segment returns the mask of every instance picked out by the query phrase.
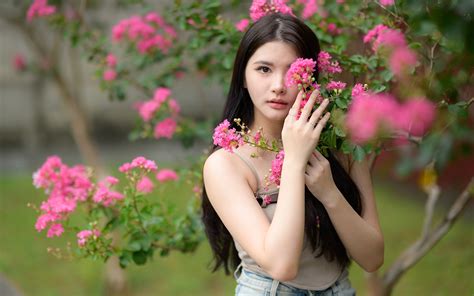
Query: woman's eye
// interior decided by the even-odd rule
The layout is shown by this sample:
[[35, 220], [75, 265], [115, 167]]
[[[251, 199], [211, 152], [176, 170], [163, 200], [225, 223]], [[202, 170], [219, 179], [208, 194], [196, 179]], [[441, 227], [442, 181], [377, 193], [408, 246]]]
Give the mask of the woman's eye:
[[263, 70], [263, 73], [269, 73], [267, 72], [271, 69], [265, 66], [260, 66], [262, 67], [258, 67], [257, 70], [259, 71]]

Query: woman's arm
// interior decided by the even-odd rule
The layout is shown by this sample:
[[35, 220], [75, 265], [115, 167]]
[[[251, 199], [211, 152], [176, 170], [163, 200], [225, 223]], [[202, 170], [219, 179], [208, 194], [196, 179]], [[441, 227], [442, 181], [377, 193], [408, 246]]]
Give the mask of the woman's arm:
[[[384, 240], [380, 226], [373, 190], [369, 166], [366, 158], [362, 162], [354, 161], [350, 169], [350, 175], [360, 190], [363, 210], [361, 216], [357, 214], [336, 187], [329, 191], [324, 199], [328, 202], [323, 203], [340, 238], [351, 257], [363, 268], [369, 272], [374, 272], [384, 263]], [[340, 160], [342, 155], [338, 155]]]
[[235, 156], [222, 149], [215, 152], [206, 160], [203, 170], [203, 176], [207, 195], [212, 205], [229, 232], [256, 263], [264, 270], [274, 278], [281, 281], [287, 281], [292, 279], [296, 276], [303, 243], [304, 227], [304, 180], [303, 176], [304, 166], [285, 161], [283, 165], [278, 204], [271, 224], [263, 211], [256, 201], [251, 188], [244, 172], [248, 168]]

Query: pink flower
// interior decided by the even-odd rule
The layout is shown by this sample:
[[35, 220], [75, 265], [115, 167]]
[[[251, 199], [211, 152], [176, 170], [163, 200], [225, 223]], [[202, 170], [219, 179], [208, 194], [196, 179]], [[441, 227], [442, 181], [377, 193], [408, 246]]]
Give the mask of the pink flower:
[[[115, 180], [111, 180], [110, 178], [114, 178], [109, 176], [104, 180], [106, 181], [102, 181], [97, 184], [97, 189], [92, 198], [92, 199], [95, 203], [99, 203], [106, 207], [113, 205], [117, 200], [122, 200], [124, 197], [124, 195], [116, 191], [111, 190], [110, 186], [111, 188], [115, 183], [116, 185]], [[110, 184], [107, 187], [106, 183]], [[109, 182], [112, 181], [112, 183]]]
[[177, 34], [174, 28], [166, 23], [161, 16], [155, 12], [151, 12], [144, 16], [145, 17], [134, 15], [127, 19], [123, 19], [112, 28], [112, 37], [113, 41], [118, 42], [125, 39], [136, 44], [136, 48], [140, 53], [145, 54], [151, 53], [157, 50], [159, 50], [166, 54], [173, 44], [173, 40], [177, 39]]
[[166, 138], [171, 139], [176, 130], [177, 126], [177, 125], [176, 121], [172, 118], [167, 118], [162, 121], [156, 124], [155, 126], [154, 133], [154, 137], [158, 139], [159, 138], [165, 137]]
[[36, 17], [47, 16], [55, 13], [56, 11], [56, 7], [47, 4], [47, 0], [34, 0], [34, 1], [30, 6], [28, 9], [27, 14], [27, 21], [30, 22]]
[[332, 35], [337, 35], [341, 34], [342, 30], [338, 28], [337, 28], [336, 24], [332, 23], [329, 23], [327, 27], [328, 32]]
[[105, 180], [106, 180], [106, 181], [110, 186], [118, 184], [119, 180], [116, 178], [112, 176], [107, 176]]
[[417, 62], [416, 54], [410, 49], [406, 47], [401, 47], [394, 50], [389, 59], [389, 65], [392, 72], [399, 77], [404, 75], [409, 69], [414, 68]]
[[355, 84], [352, 90], [352, 91], [351, 95], [353, 99], [354, 98], [359, 95], [366, 93], [364, 86], [360, 83], [356, 83], [358, 84]]
[[131, 168], [140, 168], [149, 171], [155, 172], [157, 171], [157, 167], [155, 162], [153, 160], [149, 160], [142, 156], [137, 156], [139, 157], [134, 158], [131, 163]]
[[58, 236], [59, 237], [64, 232], [64, 228], [63, 228], [62, 224], [56, 223], [58, 224], [53, 224], [50, 228], [47, 233], [47, 237], [50, 238], [54, 236]]
[[381, 0], [379, 1], [381, 5], [385, 6], [389, 6], [394, 5], [394, 2], [396, 1], [392, 0]]
[[346, 87], [346, 83], [339, 81], [331, 81], [326, 85], [326, 89], [329, 90], [341, 90], [345, 88]]
[[156, 175], [156, 179], [161, 182], [172, 181], [174, 181], [178, 179], [178, 176], [176, 172], [170, 169], [161, 169]]
[[92, 184], [88, 176], [86, 168], [80, 165], [69, 167], [63, 163], [59, 157], [55, 156], [50, 156], [46, 161], [33, 175], [33, 184], [38, 188], [43, 188], [48, 195], [48, 199], [42, 202], [40, 207], [41, 213], [36, 222], [35, 227], [38, 231], [43, 231], [47, 226], [51, 227], [48, 233], [48, 237], [55, 236], [59, 236], [62, 232], [61, 227], [56, 225], [58, 221], [65, 220], [76, 208], [78, 202], [82, 202], [86, 200], [92, 188]]
[[302, 13], [302, 17], [303, 19], [307, 19], [311, 17], [316, 13], [318, 12], [319, 8], [316, 0], [306, 0], [304, 4], [304, 8]]
[[263, 202], [267, 205], [269, 205], [271, 202], [272, 201], [271, 196], [267, 195], [265, 195], [263, 199]]
[[180, 79], [184, 77], [185, 76], [185, 72], [183, 71], [178, 71], [174, 74], [176, 79]]
[[276, 156], [274, 160], [272, 161], [271, 170], [269, 178], [270, 183], [275, 183], [279, 187], [280, 183], [282, 168], [284, 160], [284, 152], [282, 149]]
[[362, 144], [367, 142], [376, 136], [377, 132], [381, 129], [394, 129], [396, 119], [399, 109], [399, 105], [396, 101], [395, 98], [387, 94], [378, 94], [366, 93], [355, 97], [349, 107], [346, 119], [346, 126], [351, 136], [352, 141], [358, 144]]
[[156, 101], [161, 103], [165, 101], [170, 95], [171, 94], [171, 90], [167, 88], [161, 87], [155, 90], [153, 100], [157, 100]]
[[16, 54], [13, 59], [13, 65], [15, 70], [20, 71], [20, 72], [25, 70], [26, 68], [26, 64], [24, 56], [20, 54]]
[[404, 130], [415, 136], [422, 136], [427, 129], [431, 126], [434, 120], [436, 112], [435, 104], [422, 97], [420, 98], [413, 98], [408, 101], [403, 105], [401, 107], [394, 122], [397, 128]]
[[111, 68], [115, 67], [117, 63], [117, 59], [116, 59], [115, 55], [111, 54], [108, 54], [106, 58], [106, 62], [107, 66], [111, 67]]
[[180, 113], [181, 109], [179, 103], [174, 99], [170, 99], [168, 102], [168, 104], [170, 108], [171, 112], [174, 115], [172, 116], [176, 116]]
[[250, 17], [254, 22], [258, 20], [267, 14], [272, 13], [279, 12], [283, 14], [287, 14], [294, 15], [290, 7], [286, 6], [286, 0], [273, 0], [269, 3], [265, 0], [253, 0], [252, 4], [250, 8]]
[[80, 231], [77, 235], [78, 241], [78, 245], [81, 247], [85, 246], [90, 237], [94, 238], [94, 239], [100, 236], [100, 234], [101, 234], [99, 230], [93, 229], [95, 230], [84, 230]]
[[369, 30], [365, 36], [364, 35], [363, 42], [366, 43], [367, 43], [373, 40], [378, 37], [379, 34], [383, 31], [389, 28], [384, 25], [380, 24], [378, 25], [376, 25], [373, 29]]
[[106, 81], [112, 81], [116, 79], [117, 75], [118, 74], [114, 71], [116, 70], [108, 69], [104, 72], [103, 77], [103, 79]]
[[320, 72], [335, 73], [340, 73], [343, 71], [342, 70], [337, 61], [331, 61], [332, 57], [328, 52], [324, 51], [320, 51], [318, 55], [318, 60], [317, 62], [318, 68]]
[[304, 87], [313, 84], [313, 73], [315, 69], [316, 65], [315, 61], [311, 59], [298, 58], [295, 62], [292, 63], [289, 70], [287, 71], [285, 79], [285, 83], [287, 87], [291, 87], [291, 86], [300, 84]]
[[257, 143], [258, 143], [261, 138], [261, 134], [260, 131], [257, 131], [254, 136], [254, 142]]
[[214, 129], [213, 140], [214, 145], [220, 146], [230, 152], [233, 152], [233, 148], [236, 148], [243, 145], [244, 142], [240, 134], [238, 134], [234, 128], [229, 129], [230, 125], [229, 121], [226, 119], [222, 122]]
[[245, 18], [241, 20], [235, 24], [235, 28], [239, 31], [243, 33], [249, 24], [249, 20]]
[[153, 191], [154, 187], [154, 185], [152, 181], [146, 176], [144, 176], [137, 182], [136, 187], [136, 189], [137, 191], [142, 193], [147, 194]]
[[402, 32], [398, 31], [400, 30], [384, 29], [386, 30], [381, 31], [378, 36], [375, 42], [374, 43], [374, 50], [378, 49], [378, 46], [382, 45], [386, 47], [391, 48], [406, 47], [407, 43], [405, 37]]
[[159, 27], [163, 27], [165, 24], [165, 22], [161, 16], [155, 12], [149, 12], [144, 18], [147, 22], [156, 24]]
[[155, 100], [149, 100], [140, 105], [139, 110], [139, 114], [142, 119], [146, 122], [149, 122], [153, 117], [156, 111], [160, 109], [161, 103]]

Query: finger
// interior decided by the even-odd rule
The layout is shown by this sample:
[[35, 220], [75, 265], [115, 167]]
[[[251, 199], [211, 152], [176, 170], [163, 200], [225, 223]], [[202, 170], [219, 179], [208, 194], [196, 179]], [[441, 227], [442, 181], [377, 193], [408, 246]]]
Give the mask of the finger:
[[330, 112], [326, 112], [319, 122], [317, 124], [314, 130], [312, 131], [315, 133], [319, 136], [322, 130], [326, 124], [330, 117]]
[[298, 94], [291, 108], [290, 108], [288, 116], [292, 117], [294, 120], [299, 111], [302, 99], [303, 94], [303, 90], [301, 90]]
[[321, 116], [324, 111], [328, 105], [329, 104], [329, 100], [328, 99], [324, 99], [322, 103], [320, 105], [312, 114], [309, 120], [309, 124], [310, 122], [313, 127], [316, 127], [316, 123], [320, 120], [321, 120]]
[[315, 166], [318, 160], [315, 154], [315, 152], [313, 152], [310, 156], [308, 160], [308, 162], [310, 166]]
[[304, 122], [307, 122], [309, 115], [310, 114], [316, 100], [318, 94], [319, 94], [318, 90], [314, 90], [311, 95], [307, 102], [302, 110], [301, 117], [300, 115], [300, 120], [304, 120]]
[[315, 150], [315, 154], [319, 162], [320, 163], [328, 161], [326, 157], [323, 155], [317, 150]]

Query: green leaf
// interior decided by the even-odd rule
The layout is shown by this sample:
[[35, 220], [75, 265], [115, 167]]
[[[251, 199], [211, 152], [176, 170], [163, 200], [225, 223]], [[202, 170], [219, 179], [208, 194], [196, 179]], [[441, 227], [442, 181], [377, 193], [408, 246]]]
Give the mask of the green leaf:
[[355, 160], [360, 162], [361, 161], [364, 159], [365, 155], [365, 151], [361, 146], [357, 145], [356, 145], [354, 149], [354, 156]]
[[132, 258], [133, 256], [133, 261], [138, 265], [144, 265], [146, 263], [147, 259], [147, 252], [141, 250], [139, 251], [133, 252]]

